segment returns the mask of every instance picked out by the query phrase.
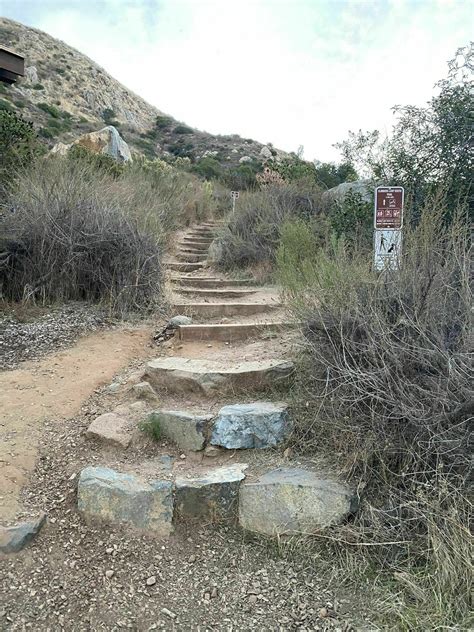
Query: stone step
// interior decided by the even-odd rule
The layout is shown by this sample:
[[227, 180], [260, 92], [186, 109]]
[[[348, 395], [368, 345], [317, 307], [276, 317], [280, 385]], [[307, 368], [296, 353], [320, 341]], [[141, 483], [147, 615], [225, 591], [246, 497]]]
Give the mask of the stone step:
[[181, 243], [182, 246], [191, 246], [196, 249], [203, 250], [208, 250], [212, 242], [212, 240], [200, 241], [202, 240], [197, 240], [194, 238], [183, 238], [183, 240]]
[[183, 287], [178, 291], [183, 294], [198, 296], [202, 298], [239, 298], [252, 295], [258, 290], [254, 289], [218, 289]]
[[182, 272], [190, 272], [199, 270], [204, 267], [204, 263], [200, 262], [192, 263], [180, 262], [172, 261], [164, 264], [171, 270]]
[[175, 258], [181, 261], [189, 263], [195, 263], [200, 261], [204, 261], [208, 258], [206, 253], [194, 254], [178, 251], [175, 254]]
[[206, 317], [210, 318], [221, 317], [244, 316], [251, 316], [257, 314], [273, 312], [281, 307], [281, 304], [275, 303], [221, 303], [175, 303], [173, 307], [178, 313], [198, 317]]
[[146, 378], [156, 390], [166, 390], [180, 394], [184, 391], [191, 391], [205, 396], [220, 392], [227, 392], [236, 390], [257, 391], [289, 381], [294, 371], [294, 366], [292, 362], [278, 359], [255, 361], [248, 361], [233, 365], [226, 365], [215, 361], [209, 360], [175, 357], [167, 357], [154, 360], [147, 363]]
[[243, 483], [240, 488], [239, 501], [239, 522], [241, 527], [252, 532], [273, 536], [297, 534], [309, 534], [331, 525], [340, 523], [357, 509], [357, 499], [354, 493], [344, 484], [321, 473], [300, 468], [279, 468], [265, 474], [255, 481]]
[[283, 322], [274, 322], [270, 323], [222, 324], [207, 324], [187, 325], [178, 327], [177, 334], [180, 341], [199, 341], [214, 340], [226, 342], [242, 341], [250, 338], [262, 336], [266, 334], [273, 333], [295, 327], [297, 323]]
[[189, 247], [185, 244], [181, 244], [180, 246], [179, 244], [179, 252], [193, 254], [198, 254], [198, 255], [202, 254], [206, 254], [208, 250], [208, 248], [204, 249], [205, 248], [199, 248]]
[[243, 286], [254, 284], [251, 279], [222, 279], [210, 277], [175, 277], [170, 279], [178, 285], [191, 286], [206, 288], [219, 288]]

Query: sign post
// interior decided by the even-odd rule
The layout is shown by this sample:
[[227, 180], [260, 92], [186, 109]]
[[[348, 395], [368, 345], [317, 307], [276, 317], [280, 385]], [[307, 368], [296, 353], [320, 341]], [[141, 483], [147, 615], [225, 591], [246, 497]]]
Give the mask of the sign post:
[[239, 197], [240, 194], [239, 191], [231, 191], [232, 203], [232, 212], [235, 213], [235, 207], [236, 201]]
[[402, 241], [403, 213], [404, 203], [404, 191], [403, 187], [377, 187], [375, 191], [374, 230], [374, 266], [376, 270], [383, 270], [387, 268], [394, 268], [398, 266], [400, 260]]

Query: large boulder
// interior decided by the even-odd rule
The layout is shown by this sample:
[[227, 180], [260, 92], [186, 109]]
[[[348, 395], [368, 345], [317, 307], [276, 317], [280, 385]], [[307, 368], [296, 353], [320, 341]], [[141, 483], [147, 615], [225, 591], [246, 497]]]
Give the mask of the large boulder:
[[219, 446], [229, 449], [237, 449], [268, 448], [283, 442], [288, 436], [291, 430], [291, 424], [286, 403], [261, 402], [230, 405], [222, 407], [213, 426], [210, 444]]
[[153, 535], [167, 536], [172, 532], [173, 500], [173, 486], [170, 481], [160, 480], [149, 483], [129, 474], [120, 473], [108, 468], [98, 467], [86, 467], [81, 473], [78, 485], [78, 509], [88, 521], [97, 521], [115, 525], [125, 525]]
[[236, 520], [238, 509], [238, 495], [241, 482], [245, 477], [244, 471], [248, 466], [244, 464], [235, 464], [218, 468], [199, 477], [189, 478], [180, 477], [176, 479], [176, 511], [177, 519], [186, 520], [203, 519], [214, 522], [232, 522]]
[[155, 410], [149, 417], [149, 421], [153, 422], [157, 424], [161, 435], [171, 440], [182, 450], [198, 451], [204, 448], [207, 436], [208, 429], [212, 416], [210, 415], [198, 415], [182, 411]]
[[371, 203], [374, 199], [374, 193], [373, 195], [374, 186], [367, 180], [358, 180], [360, 181], [344, 182], [328, 190], [323, 193], [323, 200], [329, 202], [343, 200], [348, 193], [357, 193], [361, 195], [363, 201]]
[[52, 148], [52, 153], [66, 154], [69, 149], [75, 145], [84, 147], [93, 153], [109, 155], [118, 162], [127, 162], [132, 160], [131, 152], [127, 144], [120, 135], [117, 129], [113, 126], [109, 125], [98, 131], [85, 134], [77, 139], [73, 143], [66, 145], [60, 142]]
[[297, 468], [280, 468], [267, 473], [254, 482], [243, 484], [240, 489], [239, 508], [239, 523], [246, 530], [271, 536], [302, 533], [310, 533], [333, 524], [340, 523], [356, 508], [356, 498], [349, 488], [335, 479], [325, 477], [315, 472]]

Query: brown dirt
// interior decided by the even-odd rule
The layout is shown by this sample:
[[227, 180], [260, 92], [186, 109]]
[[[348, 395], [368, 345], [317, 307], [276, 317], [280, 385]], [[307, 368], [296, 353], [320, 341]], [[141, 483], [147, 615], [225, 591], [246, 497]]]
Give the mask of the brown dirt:
[[106, 384], [134, 358], [143, 357], [152, 351], [147, 348], [151, 333], [151, 327], [144, 325], [133, 329], [127, 328], [97, 333], [84, 337], [73, 347], [36, 362], [28, 362], [18, 369], [0, 374], [0, 408], [1, 412], [0, 429], [0, 515], [3, 520], [11, 520], [21, 508], [19, 501], [20, 491], [34, 468], [44, 422], [48, 419], [56, 423], [59, 431], [62, 421], [78, 413], [82, 404], [97, 388]]

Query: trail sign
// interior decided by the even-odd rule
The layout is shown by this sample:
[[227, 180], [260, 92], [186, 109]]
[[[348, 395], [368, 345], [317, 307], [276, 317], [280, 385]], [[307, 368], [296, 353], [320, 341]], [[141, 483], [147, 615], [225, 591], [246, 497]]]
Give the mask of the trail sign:
[[374, 249], [375, 253], [374, 258], [374, 266], [376, 270], [393, 269], [399, 267], [401, 253], [402, 239], [402, 231], [390, 229], [391, 230], [374, 230]]
[[236, 201], [239, 197], [240, 193], [239, 191], [231, 191], [232, 203], [232, 212], [235, 212], [235, 205]]
[[403, 187], [377, 187], [375, 190], [375, 203], [374, 224], [375, 230], [394, 230], [401, 229], [403, 225], [403, 217], [404, 191]]

